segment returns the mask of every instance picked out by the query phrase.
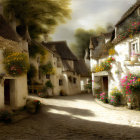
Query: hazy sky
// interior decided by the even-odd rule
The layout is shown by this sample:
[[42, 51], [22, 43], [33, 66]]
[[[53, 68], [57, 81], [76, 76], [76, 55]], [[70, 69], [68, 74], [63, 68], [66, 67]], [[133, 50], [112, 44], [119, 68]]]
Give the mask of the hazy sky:
[[73, 42], [74, 40], [74, 32], [77, 28], [92, 29], [96, 28], [98, 26], [106, 26], [106, 24], [110, 23], [115, 24], [121, 17], [124, 12], [137, 1], [135, 0], [72, 0], [72, 4], [71, 6], [73, 13], [72, 11], [72, 16], [71, 20], [68, 20], [66, 24], [63, 24], [58, 27], [57, 28], [55, 33], [53, 36], [53, 40], [65, 40], [69, 43]]

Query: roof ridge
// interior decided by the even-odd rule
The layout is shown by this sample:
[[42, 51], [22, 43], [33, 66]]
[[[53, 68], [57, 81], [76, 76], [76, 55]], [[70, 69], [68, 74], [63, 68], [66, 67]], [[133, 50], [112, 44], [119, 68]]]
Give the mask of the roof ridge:
[[140, 6], [140, 0], [138, 1], [137, 1], [129, 8], [128, 9], [125, 13], [124, 11], [124, 13], [121, 17], [121, 18], [117, 23], [115, 26], [118, 26], [120, 24], [130, 15]]

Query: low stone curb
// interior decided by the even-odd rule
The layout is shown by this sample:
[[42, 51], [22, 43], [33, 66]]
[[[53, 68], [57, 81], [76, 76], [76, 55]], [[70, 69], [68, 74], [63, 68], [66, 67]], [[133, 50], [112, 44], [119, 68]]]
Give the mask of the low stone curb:
[[128, 111], [129, 109], [128, 110], [126, 106], [119, 107], [121, 106], [117, 107], [116, 105], [116, 107], [106, 103], [102, 103], [104, 102], [97, 100], [99, 99], [94, 99], [95, 102], [100, 105], [106, 108], [111, 110], [122, 111]]

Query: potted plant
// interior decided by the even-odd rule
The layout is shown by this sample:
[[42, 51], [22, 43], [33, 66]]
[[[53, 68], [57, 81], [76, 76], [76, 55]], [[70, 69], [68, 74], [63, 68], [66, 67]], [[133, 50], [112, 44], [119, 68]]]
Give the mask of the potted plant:
[[129, 98], [127, 104], [128, 108], [131, 109], [132, 109], [131, 98]]
[[45, 83], [47, 90], [48, 96], [53, 96], [53, 85], [51, 81], [50, 80]]

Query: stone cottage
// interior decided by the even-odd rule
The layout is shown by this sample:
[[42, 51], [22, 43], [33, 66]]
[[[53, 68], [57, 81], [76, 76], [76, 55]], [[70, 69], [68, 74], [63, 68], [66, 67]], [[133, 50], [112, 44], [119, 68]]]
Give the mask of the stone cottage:
[[[81, 91], [85, 90], [84, 85], [87, 84], [89, 77], [89, 72], [86, 66], [85, 68], [83, 64], [84, 62], [80, 60], [79, 61], [73, 53], [72, 53], [67, 44], [65, 41], [55, 41], [53, 42], [42, 42], [42, 44], [40, 44], [41, 47], [46, 49], [46, 53], [43, 59], [45, 61], [41, 62], [41, 56], [42, 55], [38, 54], [35, 59], [30, 57], [30, 63], [34, 65], [37, 68], [38, 74], [36, 74], [36, 79], [34, 76], [34, 81], [36, 81], [40, 83], [40, 85], [44, 86], [47, 81], [51, 81], [51, 82], [53, 85], [53, 94], [51, 95], [62, 95], [60, 94], [71, 95], [81, 93]], [[48, 65], [52, 66], [52, 72], [44, 74], [38, 69], [44, 65]]]
[[[7, 107], [16, 108], [21, 107], [25, 105], [27, 96], [28, 96], [27, 85], [27, 78], [28, 60], [28, 44], [16, 33], [6, 21], [2, 15], [2, 11], [1, 10], [0, 21], [0, 94], [0, 109]], [[20, 62], [20, 66], [19, 64]]]
[[[90, 44], [90, 64], [92, 72], [92, 83], [93, 93], [94, 95], [96, 90], [101, 90], [101, 92], [107, 92], [109, 97], [111, 92], [116, 86], [119, 89], [121, 89], [121, 83], [120, 81], [122, 77], [130, 73], [139, 73], [140, 69], [140, 60], [139, 56], [140, 52], [140, 1], [138, 0], [133, 6], [129, 8], [127, 12], [123, 15], [119, 21], [115, 26], [115, 30], [111, 33], [113, 34], [108, 34], [102, 35], [96, 38], [92, 38]], [[113, 67], [109, 70], [103, 71], [102, 70], [96, 71], [95, 68], [95, 64], [99, 64], [107, 59], [108, 59], [112, 56], [108, 56], [108, 49], [106, 48], [112, 47], [112, 45], [115, 51], [115, 55], [113, 56], [115, 60], [111, 65]]]

